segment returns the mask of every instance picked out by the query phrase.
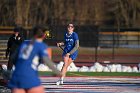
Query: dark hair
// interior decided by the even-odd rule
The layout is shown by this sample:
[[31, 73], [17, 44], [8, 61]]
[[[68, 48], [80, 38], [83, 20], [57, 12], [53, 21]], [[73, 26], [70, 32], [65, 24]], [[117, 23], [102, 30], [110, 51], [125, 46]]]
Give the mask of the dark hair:
[[33, 35], [40, 38], [44, 35], [45, 29], [45, 27], [38, 25], [36, 26], [34, 26], [33, 29]]
[[71, 24], [72, 24], [74, 28], [74, 24], [72, 23], [68, 23], [67, 27], [68, 26]]
[[24, 29], [20, 26], [16, 26], [14, 29], [14, 32], [19, 32], [23, 30]]

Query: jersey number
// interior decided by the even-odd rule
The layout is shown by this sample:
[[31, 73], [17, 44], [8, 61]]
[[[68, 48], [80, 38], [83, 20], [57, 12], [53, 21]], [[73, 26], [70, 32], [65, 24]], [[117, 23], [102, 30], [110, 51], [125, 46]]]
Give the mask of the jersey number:
[[28, 59], [31, 54], [31, 53], [33, 49], [33, 45], [29, 45], [24, 47], [23, 46], [23, 50], [20, 57], [22, 57], [24, 59]]

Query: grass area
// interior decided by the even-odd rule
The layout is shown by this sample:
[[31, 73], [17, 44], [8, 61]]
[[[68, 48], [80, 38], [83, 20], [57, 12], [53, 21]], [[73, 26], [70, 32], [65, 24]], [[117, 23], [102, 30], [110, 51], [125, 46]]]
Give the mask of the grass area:
[[[67, 76], [140, 76], [140, 73], [128, 72], [69, 72], [68, 71]], [[54, 76], [54, 73], [52, 72], [46, 72], [44, 71], [42, 72], [43, 71], [39, 72], [39, 75], [42, 76]]]

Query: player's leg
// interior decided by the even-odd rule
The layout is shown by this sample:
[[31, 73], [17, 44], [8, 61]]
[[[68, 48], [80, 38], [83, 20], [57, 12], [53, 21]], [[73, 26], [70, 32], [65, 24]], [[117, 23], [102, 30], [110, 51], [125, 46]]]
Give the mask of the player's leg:
[[73, 58], [69, 58], [68, 62], [68, 66], [70, 66], [70, 65], [74, 60], [71, 59]]
[[69, 57], [64, 56], [63, 60], [64, 58], [64, 63], [62, 68], [61, 71], [62, 75], [58, 81], [55, 83], [58, 85], [63, 84], [63, 80], [65, 76], [65, 74], [67, 70], [68, 61]]
[[73, 58], [68, 58], [67, 62], [65, 66], [65, 70], [63, 71], [62, 72], [62, 77], [65, 77], [66, 75], [66, 71], [67, 73], [68, 68], [70, 65], [74, 60], [71, 59]]
[[[42, 85], [40, 86], [34, 87], [30, 89], [27, 90], [27, 93], [45, 93], [44, 87]], [[20, 92], [19, 91], [19, 93], [20, 93]]]
[[69, 66], [73, 61], [72, 59], [68, 57], [64, 57], [64, 64], [61, 71], [62, 72], [62, 76], [58, 82], [56, 84], [58, 85], [63, 84], [63, 81], [66, 75], [67, 70]]
[[67, 70], [67, 69], [69, 65], [69, 57], [64, 57], [64, 64], [61, 71], [62, 73], [62, 77], [65, 77]]
[[27, 92], [23, 89], [16, 88], [12, 89], [12, 93], [25, 93]]

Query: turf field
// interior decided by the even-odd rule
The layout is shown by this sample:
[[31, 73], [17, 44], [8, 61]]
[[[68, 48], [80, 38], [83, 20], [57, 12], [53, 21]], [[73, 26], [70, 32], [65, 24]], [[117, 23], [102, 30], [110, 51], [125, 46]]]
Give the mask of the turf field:
[[[100, 77], [96, 76], [92, 77], [66, 77], [64, 80], [64, 84], [62, 85], [56, 85], [55, 81], [56, 82], [59, 78], [60, 77], [49, 77], [44, 76], [40, 77], [42, 85], [43, 85], [45, 89], [45, 93], [140, 93], [140, 78], [136, 77]], [[0, 85], [0, 93], [11, 93], [11, 90], [4, 87]]]
[[54, 83], [58, 80], [58, 77], [41, 77], [42, 83], [42, 84], [45, 88], [45, 93], [140, 93], [140, 78], [121, 78], [103, 77], [105, 78], [101, 77], [66, 77], [64, 81], [64, 83], [63, 85], [59, 85], [59, 86]]

